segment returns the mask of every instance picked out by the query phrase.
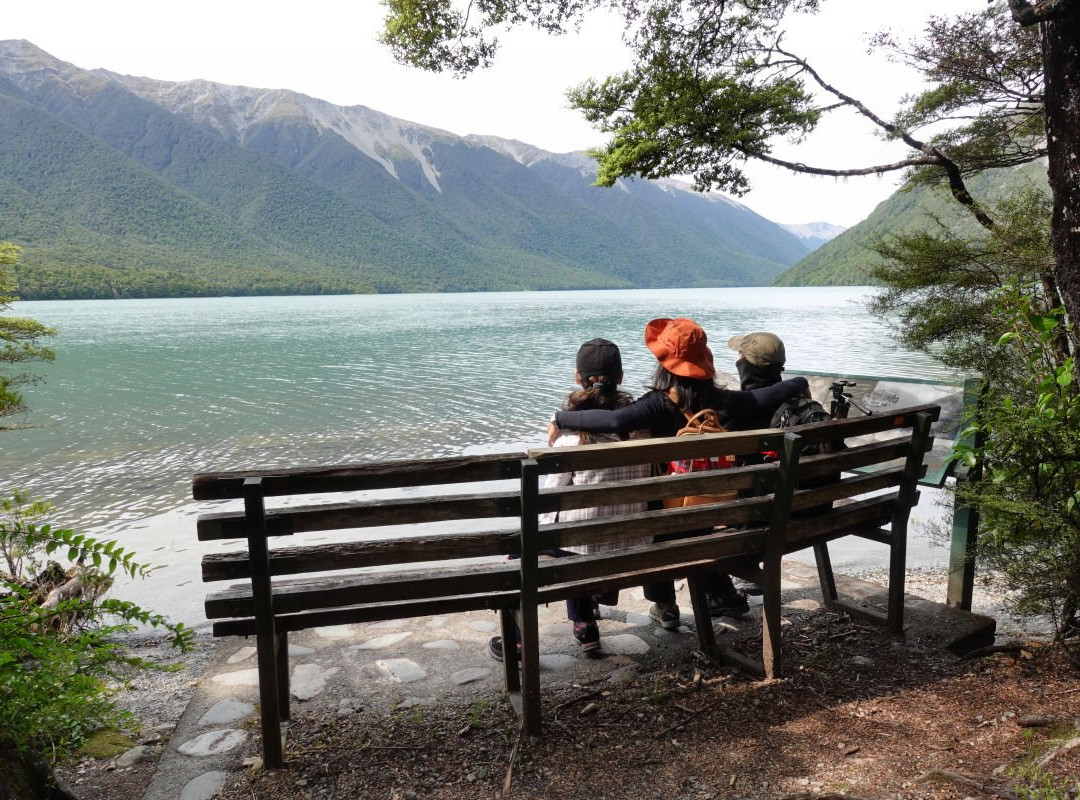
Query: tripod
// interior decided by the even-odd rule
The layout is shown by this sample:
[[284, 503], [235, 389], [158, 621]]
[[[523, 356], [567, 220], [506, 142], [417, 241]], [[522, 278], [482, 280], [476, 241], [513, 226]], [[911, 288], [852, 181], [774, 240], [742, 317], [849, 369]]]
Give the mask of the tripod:
[[830, 418], [835, 419], [847, 419], [852, 405], [865, 415], [872, 415], [873, 412], [854, 400], [852, 394], [845, 389], [856, 386], [857, 382], [845, 380], [835, 380], [830, 387], [832, 398], [830, 405]]

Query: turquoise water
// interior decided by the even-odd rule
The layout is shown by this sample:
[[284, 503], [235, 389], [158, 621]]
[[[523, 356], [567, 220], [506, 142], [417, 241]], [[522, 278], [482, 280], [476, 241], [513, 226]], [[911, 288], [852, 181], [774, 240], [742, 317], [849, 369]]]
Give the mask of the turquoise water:
[[639, 394], [655, 362], [643, 343], [644, 323], [656, 316], [691, 316], [707, 328], [721, 369], [734, 359], [725, 342], [734, 334], [770, 329], [786, 340], [789, 370], [948, 380], [949, 375], [925, 356], [899, 351], [888, 328], [862, 307], [870, 289], [844, 288], [766, 288], [419, 295], [33, 302], [18, 304], [14, 312], [59, 328], [56, 362], [40, 369], [46, 381], [25, 391], [33, 414], [15, 421], [32, 427], [0, 434], [0, 489], [19, 485], [56, 502], [67, 523], [107, 530], [186, 503], [193, 472], [268, 466], [331, 463], [509, 449], [537, 441], [548, 417], [571, 387], [574, 354], [581, 341], [602, 335], [623, 348], [627, 389]]

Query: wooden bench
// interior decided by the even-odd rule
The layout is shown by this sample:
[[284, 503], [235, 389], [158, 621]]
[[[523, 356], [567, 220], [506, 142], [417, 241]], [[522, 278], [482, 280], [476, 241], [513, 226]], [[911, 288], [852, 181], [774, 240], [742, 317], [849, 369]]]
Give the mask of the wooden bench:
[[[389, 462], [294, 470], [263, 470], [195, 475], [192, 491], [196, 500], [243, 499], [245, 508], [201, 514], [198, 521], [199, 540], [247, 539], [247, 549], [204, 556], [202, 567], [204, 581], [243, 579], [247, 582], [208, 595], [205, 605], [215, 636], [256, 636], [264, 755], [266, 766], [282, 765], [282, 722], [289, 719], [287, 632], [315, 627], [481, 609], [499, 610], [504, 643], [521, 638], [520, 673], [514, 646], [504, 647], [505, 686], [529, 733], [540, 732], [540, 698], [537, 605], [576, 596], [625, 588], [663, 579], [687, 577], [701, 650], [771, 678], [780, 672], [780, 559], [785, 552], [814, 546], [826, 603], [839, 607], [826, 543], [843, 535], [858, 535], [890, 546], [889, 627], [902, 631], [906, 526], [938, 407], [922, 406], [884, 415], [823, 423], [785, 431], [773, 430], [535, 450], [527, 454]], [[717, 646], [699, 576], [721, 570], [757, 581], [764, 589], [762, 658], [759, 662]], [[543, 474], [723, 454], [745, 455], [778, 450], [777, 461], [716, 471], [540, 490]], [[668, 541], [595, 554], [543, 560], [538, 553], [546, 548], [662, 534]], [[538, 517], [545, 512], [627, 503], [648, 504], [650, 510], [614, 517], [540, 526]], [[266, 498], [390, 489], [389, 495], [266, 507]], [[664, 498], [740, 490], [740, 499], [674, 510], [659, 508]], [[270, 548], [271, 537], [337, 531], [332, 542]], [[806, 445], [845, 441], [852, 446], [824, 455], [801, 455]], [[358, 531], [378, 526], [379, 539], [358, 538]], [[349, 569], [348, 575], [309, 575]], [[862, 443], [865, 435], [886, 439]]]

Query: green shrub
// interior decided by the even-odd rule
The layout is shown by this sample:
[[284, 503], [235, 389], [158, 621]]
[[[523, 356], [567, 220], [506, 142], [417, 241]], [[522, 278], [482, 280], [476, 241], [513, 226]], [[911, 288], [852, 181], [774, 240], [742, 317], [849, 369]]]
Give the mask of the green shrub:
[[[52, 757], [73, 751], [93, 729], [124, 724], [125, 716], [113, 703], [115, 688], [123, 667], [150, 668], [153, 663], [127, 655], [116, 634], [134, 631], [137, 623], [164, 628], [171, 632], [173, 644], [186, 649], [193, 635], [182, 623], [170, 624], [162, 617], [123, 600], [101, 597], [111, 585], [111, 576], [118, 567], [134, 576], [145, 573], [145, 567], [135, 561], [133, 555], [109, 540], [104, 542], [38, 522], [52, 510], [48, 504], [16, 491], [0, 499], [0, 552], [10, 573], [0, 578], [0, 737], [22, 751], [37, 751]], [[75, 565], [60, 574], [67, 578], [78, 576], [85, 590], [81, 595], [48, 603], [48, 591], [37, 580], [44, 557], [59, 552]], [[43, 572], [56, 572], [52, 561]]]

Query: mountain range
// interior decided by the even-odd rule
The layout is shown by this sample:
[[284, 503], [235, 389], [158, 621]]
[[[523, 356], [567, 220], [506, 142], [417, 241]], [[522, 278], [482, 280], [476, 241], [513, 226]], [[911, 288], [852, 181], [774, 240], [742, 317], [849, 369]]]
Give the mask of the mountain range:
[[679, 181], [620, 180], [611, 190], [594, 187], [595, 163], [582, 153], [554, 154], [517, 141], [485, 136], [460, 136], [386, 115], [363, 106], [342, 107], [291, 91], [228, 86], [203, 80], [173, 83], [75, 67], [22, 40], [0, 41], [0, 241], [13, 241], [24, 249], [17, 276], [22, 298], [278, 293], [442, 291], [767, 285], [811, 251], [829, 233], [810, 227], [791, 232], [719, 193], [698, 193]]
[[[874, 283], [871, 271], [883, 261], [869, 246], [873, 241], [891, 234], [932, 231], [944, 228], [966, 237], [985, 235], [970, 212], [958, 203], [945, 187], [909, 186], [896, 192], [876, 207], [866, 219], [837, 235], [776, 278], [773, 283], [784, 286], [826, 285], [868, 285]], [[1049, 194], [1046, 159], [1042, 159], [1015, 167], [987, 170], [965, 180], [973, 196], [991, 205], [1021, 190], [1035, 190]]]

